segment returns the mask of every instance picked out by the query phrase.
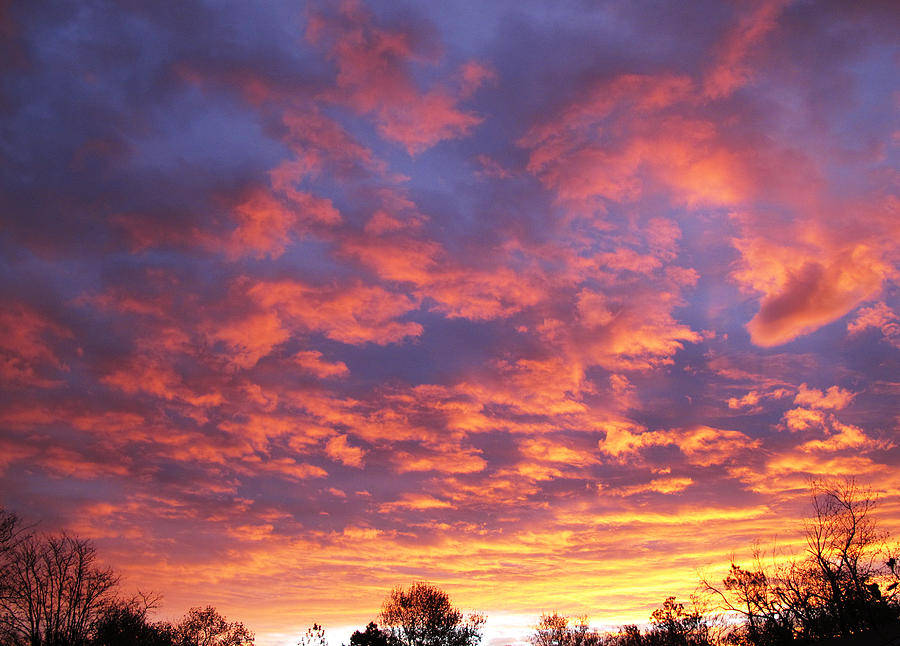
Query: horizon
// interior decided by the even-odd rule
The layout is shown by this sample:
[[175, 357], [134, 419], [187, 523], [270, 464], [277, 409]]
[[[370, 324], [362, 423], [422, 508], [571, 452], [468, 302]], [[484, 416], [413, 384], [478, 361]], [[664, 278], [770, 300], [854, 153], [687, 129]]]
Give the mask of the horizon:
[[191, 607], [210, 605], [256, 632], [258, 646], [280, 646], [318, 622], [336, 646], [375, 617], [389, 589], [425, 580], [447, 592], [457, 607], [486, 613], [485, 646], [524, 640], [543, 612], [590, 616], [592, 624], [644, 623], [668, 595], [687, 600], [703, 570], [721, 580], [730, 558], [749, 560], [753, 541], [801, 551], [812, 480], [853, 477], [879, 494], [879, 526], [900, 537], [900, 10], [884, 2], [590, 2], [350, 0], [341, 2], [41, 3], [14, 0], [0, 5], [0, 505], [45, 528], [90, 539], [131, 592], [150, 589], [164, 597], [158, 616], [177, 619]]

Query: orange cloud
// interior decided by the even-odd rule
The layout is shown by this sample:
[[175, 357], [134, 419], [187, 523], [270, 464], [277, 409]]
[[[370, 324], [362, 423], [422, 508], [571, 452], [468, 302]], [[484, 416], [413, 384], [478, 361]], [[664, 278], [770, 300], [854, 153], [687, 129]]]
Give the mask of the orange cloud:
[[654, 493], [669, 494], [681, 492], [691, 486], [694, 482], [691, 478], [685, 477], [680, 478], [676, 477], [667, 477], [652, 480], [644, 484], [630, 486], [611, 491], [612, 495], [623, 496], [630, 496], [643, 493]]
[[342, 362], [331, 363], [323, 360], [323, 354], [318, 351], [313, 350], [309, 351], [301, 351], [295, 354], [292, 358], [295, 363], [320, 378], [326, 378], [343, 377], [348, 375], [349, 371], [346, 365]]
[[135, 356], [122, 362], [121, 367], [114, 369], [100, 379], [107, 385], [129, 394], [143, 393], [155, 396], [168, 401], [180, 401], [201, 409], [219, 405], [225, 400], [220, 392], [198, 392], [177, 373], [171, 365], [161, 359], [148, 356]]
[[234, 365], [240, 368], [251, 368], [262, 358], [268, 355], [275, 347], [289, 339], [291, 335], [275, 312], [259, 312], [250, 314], [244, 318], [225, 322], [217, 321], [210, 329], [208, 333], [213, 342], [223, 342], [227, 350], [228, 360]]
[[[374, 157], [372, 150], [359, 142], [340, 123], [325, 115], [313, 105], [306, 104], [301, 107], [292, 106], [283, 114], [283, 122], [287, 130], [284, 140], [294, 154], [294, 158], [283, 162], [269, 173], [273, 187], [288, 197], [297, 201], [296, 185], [305, 180], [318, 178], [324, 173], [331, 173], [341, 178], [359, 177], [367, 172], [382, 173], [386, 170], [384, 163]], [[325, 221], [337, 220], [336, 214], [316, 218]]]
[[362, 448], [349, 445], [348, 440], [346, 435], [337, 435], [328, 441], [326, 447], [326, 452], [329, 457], [346, 465], [361, 468], [363, 465], [363, 459], [366, 453]]
[[734, 409], [741, 409], [739, 408], [754, 406], [758, 404], [760, 400], [759, 394], [755, 390], [749, 392], [740, 398], [729, 398], [727, 403], [729, 408]]
[[401, 143], [410, 154], [417, 154], [444, 140], [465, 136], [483, 120], [475, 114], [461, 110], [458, 105], [460, 99], [471, 95], [492, 74], [479, 63], [467, 63], [461, 70], [462, 87], [456, 90], [438, 85], [422, 92], [414, 79], [410, 63], [432, 63], [433, 56], [417, 44], [411, 34], [401, 29], [392, 30], [376, 26], [372, 15], [357, 2], [345, 0], [336, 15], [311, 11], [309, 16], [306, 37], [312, 43], [324, 47], [338, 66], [337, 89], [329, 98], [345, 103], [360, 113], [373, 115], [380, 134], [387, 139]]
[[624, 423], [606, 425], [604, 429], [606, 433], [605, 439], [600, 441], [599, 448], [606, 453], [621, 460], [638, 455], [642, 449], [657, 446], [677, 446], [686, 458], [688, 463], [697, 466], [705, 467], [735, 462], [749, 452], [760, 448], [761, 443], [738, 431], [725, 430], [707, 426], [699, 426], [683, 429], [651, 431]]
[[792, 431], [801, 431], [813, 427], [819, 427], [824, 426], [826, 419], [826, 415], [822, 411], [803, 408], [797, 408], [786, 411], [783, 416], [784, 422], [788, 429]]
[[72, 333], [24, 304], [14, 302], [6, 305], [0, 313], [0, 379], [7, 382], [43, 387], [47, 387], [58, 383], [53, 377], [68, 369], [51, 345], [50, 340], [68, 339], [72, 337]]
[[402, 509], [415, 510], [450, 509], [455, 507], [449, 502], [424, 494], [404, 494], [401, 499], [379, 505], [379, 511], [382, 513], [390, 513]]
[[263, 460], [254, 465], [254, 470], [259, 470], [265, 472], [274, 473], [279, 475], [296, 481], [300, 481], [312, 478], [324, 478], [328, 476], [328, 472], [324, 469], [315, 465], [299, 462], [293, 458], [285, 457], [286, 458], [271, 459]]
[[394, 468], [398, 473], [421, 472], [434, 472], [455, 474], [480, 472], [485, 468], [487, 463], [481, 456], [478, 450], [460, 445], [454, 442], [447, 442], [440, 444], [425, 444], [414, 449], [406, 450], [395, 450], [391, 458]]
[[[396, 237], [388, 240], [369, 238], [364, 240], [344, 242], [342, 246], [345, 252], [360, 259], [364, 263], [375, 269], [382, 278], [393, 281], [414, 283], [418, 285], [427, 284], [431, 281], [437, 258], [442, 251], [440, 245], [434, 242], [403, 237]], [[387, 225], [386, 221], [382, 219], [380, 226]]]
[[688, 459], [690, 463], [699, 466], [709, 466], [738, 461], [749, 452], [759, 448], [762, 443], [738, 431], [720, 429], [707, 426], [697, 426], [676, 433], [678, 446]]
[[825, 265], [809, 261], [792, 270], [778, 269], [783, 273], [776, 288], [767, 292], [761, 303], [759, 311], [747, 325], [748, 330], [754, 343], [767, 347], [783, 344], [797, 337], [815, 330], [849, 312], [858, 304], [874, 295], [880, 288], [888, 268], [879, 261], [866, 257], [865, 248], [859, 248], [848, 254], [842, 254]]
[[795, 404], [822, 409], [832, 409], [839, 410], [845, 408], [853, 400], [855, 393], [849, 391], [841, 388], [835, 385], [828, 388], [826, 392], [806, 387], [806, 383], [802, 383], [799, 388], [794, 400]]
[[727, 32], [719, 45], [719, 50], [712, 67], [706, 73], [703, 84], [704, 95], [711, 99], [719, 99], [725, 97], [744, 85], [752, 78], [753, 71], [747, 60], [748, 55], [753, 47], [758, 45], [776, 27], [776, 20], [785, 4], [785, 0], [769, 0], [756, 4], [751, 10], [739, 16], [737, 25]]
[[542, 462], [554, 462], [577, 466], [584, 466], [598, 462], [597, 457], [590, 452], [590, 447], [575, 446], [571, 443], [564, 443], [551, 437], [544, 436], [522, 441], [519, 446], [520, 450], [525, 457]]
[[266, 256], [279, 257], [296, 234], [301, 233], [300, 224], [306, 222], [316, 222], [324, 224], [337, 224], [342, 219], [330, 201], [297, 190], [288, 185], [287, 171], [290, 166], [281, 166], [273, 172], [273, 184], [283, 189], [290, 199], [286, 205], [270, 193], [258, 188], [232, 210], [238, 225], [232, 232], [227, 244], [228, 253], [234, 257], [247, 253], [253, 253], [259, 258]]
[[420, 335], [424, 329], [420, 324], [413, 322], [401, 322], [396, 319], [418, 307], [416, 301], [405, 295], [388, 291], [378, 286], [368, 286], [358, 283], [342, 286], [316, 287], [299, 281], [281, 280], [269, 282], [259, 282], [247, 285], [246, 292], [260, 307], [278, 312], [285, 321], [307, 331], [318, 331], [335, 340], [350, 344], [372, 342], [380, 344], [395, 343], [407, 337]]
[[538, 303], [546, 296], [547, 287], [542, 282], [541, 276], [526, 272], [518, 272], [506, 267], [482, 269], [451, 269], [436, 275], [431, 283], [421, 289], [421, 293], [435, 300], [436, 304], [433, 309], [450, 317], [467, 318], [473, 320], [487, 320], [506, 317]]
[[[612, 370], [639, 370], [670, 363], [674, 355], [687, 344], [701, 341], [701, 336], [674, 318], [671, 311], [680, 301], [677, 294], [663, 289], [647, 294], [647, 299], [635, 298], [636, 294], [632, 292], [628, 298], [618, 294], [612, 297], [605, 293], [584, 289], [578, 295], [577, 305], [579, 315], [575, 326], [570, 327], [560, 321], [545, 320], [541, 328], [542, 335], [549, 341], [565, 345], [572, 357], [586, 365], [599, 365]], [[635, 285], [636, 291], [642, 291], [644, 287]]]
[[896, 347], [900, 347], [900, 317], [882, 301], [872, 306], [860, 309], [853, 321], [848, 323], [847, 330], [852, 335], [859, 334], [869, 328], [874, 328], [880, 330], [885, 340]]
[[503, 264], [510, 252], [503, 248], [486, 262], [467, 266], [452, 258], [439, 243], [422, 237], [417, 231], [421, 226], [422, 218], [416, 214], [401, 219], [379, 209], [366, 225], [367, 237], [343, 240], [341, 244], [342, 252], [357, 258], [386, 280], [409, 283], [415, 286], [415, 293], [423, 299], [434, 301], [431, 309], [455, 318], [467, 318], [471, 320], [488, 320], [510, 316], [540, 302], [547, 294], [547, 279], [542, 272], [534, 266], [512, 268]]
[[681, 201], [690, 206], [735, 204], [747, 197], [757, 170], [748, 166], [746, 160], [725, 142], [712, 121], [692, 114], [697, 112], [696, 89], [690, 79], [684, 77], [624, 75], [615, 79], [598, 83], [555, 118], [533, 129], [517, 143], [531, 150], [527, 169], [534, 173], [564, 201], [601, 197], [614, 202], [630, 202], [639, 198], [647, 186], [644, 173], [649, 171], [652, 178], [673, 190]]
[[[769, 400], [779, 400], [796, 394], [793, 388], [781, 387], [772, 387], [773, 379], [762, 378], [760, 385], [764, 387], [768, 386], [768, 390], [752, 390], [748, 392], [740, 398], [731, 397], [726, 401], [729, 409], [736, 410], [748, 408], [754, 412], [762, 409], [762, 402]], [[721, 370], [720, 374], [726, 378], [739, 376], [734, 374], [729, 370]], [[739, 375], [745, 377], [750, 375]]]
[[835, 452], [847, 449], [853, 449], [860, 452], [867, 452], [875, 450], [885, 450], [891, 447], [892, 443], [878, 441], [867, 436], [863, 429], [857, 426], [844, 424], [832, 418], [831, 425], [833, 432], [823, 440], [811, 440], [798, 446], [798, 450], [805, 451]]

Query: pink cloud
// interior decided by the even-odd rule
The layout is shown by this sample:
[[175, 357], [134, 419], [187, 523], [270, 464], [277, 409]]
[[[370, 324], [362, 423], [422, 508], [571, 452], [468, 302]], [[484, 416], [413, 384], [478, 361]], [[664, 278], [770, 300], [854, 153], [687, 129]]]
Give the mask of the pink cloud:
[[325, 361], [321, 352], [313, 350], [308, 351], [301, 351], [297, 353], [292, 357], [293, 361], [306, 370], [321, 378], [326, 378], [343, 377], [348, 375], [349, 371], [346, 365], [342, 362], [335, 362], [333, 363]]
[[819, 410], [800, 407], [786, 411], [783, 417], [786, 427], [792, 431], [802, 431], [811, 428], [816, 428], [823, 427], [826, 422], [826, 414]]
[[802, 383], [799, 388], [793, 403], [800, 405], [820, 409], [832, 409], [839, 410], [845, 408], [853, 399], [856, 393], [841, 388], [835, 385], [830, 387], [824, 392], [820, 390], [808, 387], [806, 383]]
[[66, 364], [61, 360], [53, 346], [56, 341], [72, 338], [72, 333], [32, 308], [21, 303], [12, 302], [6, 304], [0, 314], [0, 379], [9, 383], [47, 387], [58, 383], [56, 379], [60, 372], [67, 370]]
[[397, 321], [402, 316], [417, 308], [417, 301], [405, 295], [388, 291], [378, 286], [368, 286], [358, 283], [341, 286], [314, 286], [298, 281], [285, 279], [278, 281], [260, 281], [246, 285], [246, 294], [259, 305], [269, 311], [276, 311], [288, 323], [306, 331], [318, 331], [335, 340], [351, 344], [371, 343], [386, 344], [398, 342], [408, 337], [421, 335], [423, 329], [420, 323]]
[[431, 309], [451, 317], [475, 320], [488, 320], [506, 317], [541, 302], [547, 295], [546, 277], [536, 264], [515, 268], [504, 265], [503, 261], [515, 252], [511, 249], [500, 249], [492, 256], [479, 263], [466, 264], [451, 256], [438, 241], [426, 238], [421, 230], [424, 218], [416, 213], [395, 216], [378, 209], [366, 225], [366, 237], [346, 237], [341, 244], [342, 253], [355, 257], [372, 269], [383, 279], [411, 284], [418, 299], [433, 301]]
[[411, 63], [433, 63], [433, 54], [427, 51], [419, 37], [407, 29], [393, 29], [376, 26], [372, 15], [356, 2], [345, 0], [336, 15], [314, 12], [309, 15], [306, 36], [309, 41], [325, 48], [338, 67], [337, 90], [329, 95], [329, 99], [347, 104], [359, 113], [373, 115], [381, 136], [402, 144], [410, 154], [420, 153], [441, 141], [465, 136], [483, 120], [477, 114], [461, 110], [457, 104], [470, 95], [492, 75], [485, 66], [472, 62], [465, 64], [461, 72], [461, 87], [435, 86], [423, 91], [415, 80]]
[[634, 485], [611, 491], [612, 495], [623, 496], [630, 496], [645, 493], [651, 493], [672, 494], [682, 492], [693, 484], [695, 481], [688, 477], [665, 477], [651, 480], [650, 482]]
[[326, 453], [333, 459], [346, 465], [355, 467], [362, 468], [363, 464], [363, 459], [366, 453], [362, 448], [353, 446], [348, 443], [347, 436], [343, 435], [337, 435], [328, 441], [326, 449]]
[[338, 224], [342, 218], [329, 201], [294, 189], [287, 184], [286, 167], [281, 166], [273, 176], [273, 183], [287, 194], [289, 200], [287, 205], [268, 192], [258, 189], [233, 209], [237, 224], [227, 243], [228, 253], [234, 257], [250, 252], [258, 257], [268, 256], [279, 257], [295, 236], [302, 234], [301, 223], [312, 222], [324, 224]]
[[703, 83], [704, 95], [711, 99], [720, 99], [732, 93], [752, 79], [753, 69], [748, 60], [751, 50], [755, 47], [762, 49], [762, 41], [776, 26], [778, 16], [785, 4], [785, 0], [769, 0], [757, 4], [752, 10], [740, 15], [736, 25], [726, 33], [719, 44], [718, 51], [711, 67], [706, 73]]
[[878, 329], [888, 343], [900, 348], [900, 317], [882, 301], [872, 306], [860, 309], [854, 319], [848, 323], [847, 330], [852, 335], [859, 334], [870, 328]]
[[225, 345], [228, 361], [238, 368], [251, 368], [262, 358], [270, 354], [275, 347], [289, 339], [291, 334], [275, 312], [267, 311], [253, 313], [228, 321], [217, 321], [209, 324], [208, 335], [213, 342], [220, 342]]
[[362, 144], [337, 121], [324, 114], [314, 106], [305, 105], [301, 107], [291, 107], [285, 110], [282, 121], [287, 129], [284, 139], [294, 154], [294, 159], [283, 162], [270, 173], [275, 187], [289, 195], [292, 184], [306, 179], [319, 177], [326, 171], [343, 178], [349, 178], [369, 172], [384, 172], [384, 163], [376, 159], [370, 149]]
[[839, 255], [825, 265], [811, 261], [783, 272], [777, 286], [762, 299], [759, 311], [746, 326], [754, 343], [766, 347], [780, 345], [802, 335], [807, 334], [846, 314], [861, 302], [878, 293], [886, 272], [886, 265], [875, 259], [852, 253]]

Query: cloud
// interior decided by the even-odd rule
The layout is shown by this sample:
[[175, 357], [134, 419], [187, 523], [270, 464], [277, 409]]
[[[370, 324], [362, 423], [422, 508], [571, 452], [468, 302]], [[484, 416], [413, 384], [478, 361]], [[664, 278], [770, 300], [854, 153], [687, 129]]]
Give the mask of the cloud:
[[760, 402], [760, 395], [754, 390], [747, 393], [743, 396], [739, 398], [729, 398], [728, 403], [728, 407], [732, 409], [741, 409], [739, 408], [754, 406]]
[[349, 344], [372, 342], [383, 344], [395, 343], [411, 336], [420, 336], [423, 327], [417, 322], [404, 322], [397, 319], [418, 307], [415, 300], [401, 293], [390, 292], [379, 286], [369, 286], [359, 283], [341, 286], [316, 286], [293, 280], [248, 282], [244, 292], [262, 308], [279, 313], [289, 325], [298, 326], [301, 330], [322, 332], [329, 338]]
[[469, 96], [492, 75], [485, 66], [470, 61], [461, 68], [462, 88], [437, 85], [421, 91], [410, 64], [436, 63], [428, 45], [407, 28], [395, 28], [376, 26], [373, 15], [357, 2], [345, 1], [336, 14], [317, 11], [310, 12], [306, 34], [308, 41], [325, 50], [338, 67], [336, 89], [329, 98], [347, 105], [360, 113], [372, 115], [382, 137], [402, 144], [411, 155], [420, 153], [441, 141], [465, 136], [483, 120], [477, 114], [459, 109], [459, 100]]
[[870, 307], [861, 308], [854, 319], [847, 324], [847, 331], [852, 335], [860, 334], [869, 328], [874, 328], [879, 330], [887, 342], [896, 347], [900, 347], [900, 317], [882, 301]]
[[397, 510], [404, 509], [415, 510], [452, 509], [453, 505], [449, 502], [425, 495], [406, 494], [402, 499], [380, 505], [379, 510], [382, 513], [390, 513]]
[[40, 386], [50, 386], [56, 384], [59, 373], [67, 370], [67, 366], [58, 356], [51, 343], [72, 338], [71, 332], [23, 303], [9, 303], [0, 314], [0, 378], [7, 383]]
[[366, 453], [362, 448], [349, 445], [346, 435], [337, 435], [329, 440], [326, 446], [326, 453], [334, 459], [346, 465], [361, 468], [363, 465], [363, 459]]
[[718, 49], [718, 55], [714, 60], [712, 67], [706, 73], [704, 81], [704, 95], [712, 99], [719, 99], [728, 95], [751, 81], [753, 72], [747, 61], [748, 55], [754, 47], [760, 47], [765, 37], [775, 28], [777, 20], [786, 3], [782, 0], [776, 0], [760, 3], [750, 11], [738, 18], [737, 24], [728, 31], [720, 43]]
[[826, 416], [822, 411], [804, 408], [800, 408], [792, 409], [785, 412], [784, 419], [787, 428], [792, 431], [799, 431], [807, 429], [811, 427], [819, 427], [825, 425]]
[[263, 357], [267, 356], [275, 347], [289, 339], [291, 335], [275, 312], [258, 312], [241, 319], [227, 322], [223, 324], [220, 322], [210, 329], [209, 335], [214, 342], [222, 342], [226, 347], [229, 360], [238, 368], [248, 368], [253, 366]]
[[[276, 257], [282, 254], [294, 235], [299, 233], [299, 224], [303, 221], [326, 224], [338, 224], [341, 219], [339, 214], [329, 201], [288, 187], [282, 186], [291, 199], [286, 205], [279, 201], [270, 193], [260, 190], [255, 191], [235, 207], [234, 212], [238, 225], [232, 232], [226, 246], [228, 253], [234, 255], [252, 253], [258, 257], [266, 255]], [[287, 182], [285, 168], [281, 166], [274, 176], [276, 183], [282, 185]]]
[[780, 284], [762, 300], [759, 311], [747, 325], [753, 342], [766, 347], [783, 344], [801, 335], [811, 332], [851, 311], [858, 304], [874, 295], [880, 288], [886, 268], [883, 264], [866, 259], [842, 256], [827, 267], [814, 262], [807, 262], [795, 270], [786, 272], [780, 280]]
[[322, 353], [315, 350], [309, 351], [301, 351], [295, 354], [292, 358], [298, 365], [314, 374], [318, 377], [324, 378], [344, 377], [350, 373], [347, 367], [343, 362], [330, 363], [322, 359]]
[[824, 393], [820, 390], [809, 388], [805, 383], [801, 384], [795, 397], [794, 402], [796, 404], [822, 409], [832, 409], [839, 410], [844, 408], [849, 405], [855, 396], [855, 393], [841, 388], [835, 385], [828, 388]]
[[693, 480], [690, 478], [667, 477], [655, 479], [645, 484], [630, 486], [619, 490], [613, 491], [614, 495], [629, 496], [644, 493], [652, 493], [671, 494], [681, 492], [693, 484]]
[[739, 460], [741, 456], [760, 447], [760, 442], [739, 431], [726, 430], [705, 426], [700, 426], [682, 431], [678, 440], [678, 446], [692, 464], [703, 466], [716, 465]]

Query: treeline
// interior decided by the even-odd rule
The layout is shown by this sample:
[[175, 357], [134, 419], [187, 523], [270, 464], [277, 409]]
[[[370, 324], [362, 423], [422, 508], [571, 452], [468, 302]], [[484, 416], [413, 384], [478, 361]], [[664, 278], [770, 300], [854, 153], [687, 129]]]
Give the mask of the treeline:
[[[900, 645], [900, 554], [886, 532], [880, 531], [872, 513], [877, 500], [872, 490], [859, 487], [853, 479], [812, 483], [812, 515], [803, 521], [806, 546], [802, 556], [789, 556], [754, 548], [751, 566], [731, 563], [727, 576], [720, 582], [704, 579], [686, 604], [668, 596], [643, 625], [626, 625], [615, 631], [600, 632], [589, 626], [587, 617], [570, 617], [557, 613], [543, 615], [530, 638], [531, 646], [778, 646], [792, 644], [850, 644], [862, 646]], [[450, 606], [446, 593], [420, 582], [407, 591], [397, 588], [387, 597], [378, 620], [352, 635], [349, 646], [477, 646], [484, 616], [465, 616]], [[305, 646], [325, 646], [323, 629], [315, 625], [301, 643]]]
[[[802, 555], [789, 557], [755, 548], [751, 566], [733, 563], [722, 582], [703, 579], [687, 605], [669, 596], [643, 626], [627, 625], [615, 631], [599, 632], [589, 626], [587, 617], [573, 618], [557, 613], [543, 615], [530, 637], [531, 646], [778, 646], [784, 644], [900, 644], [900, 559], [886, 532], [880, 531], [872, 514], [876, 501], [873, 493], [851, 481], [813, 485], [813, 514], [804, 521], [806, 548]], [[0, 510], [0, 646], [253, 646], [255, 635], [239, 622], [230, 622], [212, 607], [193, 608], [177, 624], [150, 619], [159, 599], [148, 595], [122, 596], [115, 572], [100, 565], [92, 543], [63, 534], [52, 535], [33, 532], [14, 514]], [[415, 583], [407, 589], [397, 587], [388, 594], [376, 619], [350, 637], [350, 646], [479, 646], [486, 617], [477, 613], [464, 613], [453, 606], [446, 592], [426, 583]], [[300, 641], [300, 646], [328, 646], [324, 629], [315, 623]]]
[[62, 534], [33, 533], [15, 514], [0, 509], [0, 646], [252, 646], [255, 635], [239, 622], [229, 622], [212, 607], [193, 608], [177, 623], [150, 620], [150, 616], [159, 599], [151, 595], [121, 596], [119, 579], [113, 570], [100, 564], [94, 547], [89, 541]]
[[531, 639], [533, 646], [777, 646], [789, 644], [848, 644], [861, 645], [900, 644], [900, 568], [897, 545], [890, 544], [888, 533], [879, 530], [872, 512], [877, 502], [872, 490], [859, 487], [852, 478], [837, 482], [816, 482], [812, 484], [812, 515], [803, 521], [806, 547], [802, 556], [787, 556], [754, 548], [751, 566], [731, 563], [727, 576], [720, 582], [703, 579], [687, 605], [670, 596], [651, 615], [647, 626], [628, 625], [615, 632], [601, 634], [588, 628], [586, 618], [575, 620], [556, 614], [543, 616]]

